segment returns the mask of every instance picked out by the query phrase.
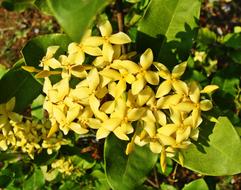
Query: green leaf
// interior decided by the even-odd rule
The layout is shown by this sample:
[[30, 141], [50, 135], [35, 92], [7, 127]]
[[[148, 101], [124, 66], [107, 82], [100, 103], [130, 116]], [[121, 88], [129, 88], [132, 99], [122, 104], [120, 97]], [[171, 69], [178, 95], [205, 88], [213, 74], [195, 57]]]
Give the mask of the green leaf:
[[207, 28], [202, 28], [200, 29], [199, 29], [198, 33], [198, 37], [197, 39], [199, 43], [205, 44], [207, 45], [212, 44], [216, 41], [216, 37], [217, 38], [215, 33], [211, 31]]
[[111, 0], [70, 0], [72, 1], [64, 0], [47, 0], [49, 6], [51, 10], [51, 11], [57, 20], [59, 24], [63, 27], [64, 31], [70, 36], [73, 41], [79, 42], [87, 28], [88, 28], [95, 18], [97, 14], [107, 6], [110, 1]]
[[240, 49], [241, 47], [241, 33], [230, 33], [226, 35], [225, 35], [222, 41], [223, 43], [226, 47], [230, 47], [236, 49]]
[[229, 55], [234, 62], [236, 63], [241, 64], [241, 51], [239, 50], [231, 50], [229, 53]]
[[32, 102], [41, 92], [42, 88], [41, 84], [36, 81], [33, 77], [32, 75], [25, 71], [20, 68], [16, 67], [7, 72], [0, 80], [0, 90], [1, 88], [0, 95], [0, 104], [5, 103], [13, 97], [16, 97], [16, 104], [14, 110], [17, 112], [21, 112], [25, 110]]
[[161, 187], [161, 190], [175, 190], [177, 189], [173, 186], [168, 184], [162, 183], [160, 187]]
[[45, 183], [44, 177], [42, 172], [41, 169], [37, 168], [35, 168], [34, 172], [31, 177], [27, 179], [23, 184], [23, 190], [38, 190], [42, 188]]
[[229, 175], [233, 175], [241, 172], [241, 141], [239, 136], [237, 132], [229, 120], [225, 117], [219, 117], [218, 120], [214, 127], [209, 123], [204, 124], [200, 128], [200, 135], [198, 141], [194, 144], [190, 145], [188, 149], [182, 151], [184, 158], [184, 166], [194, 171], [198, 172], [202, 174], [216, 176]]
[[47, 34], [49, 35], [45, 35], [39, 36], [30, 40], [23, 49], [22, 51], [26, 64], [30, 66], [35, 66], [35, 67], [39, 65], [41, 60], [45, 56], [47, 48], [50, 46], [60, 46], [60, 47], [57, 53], [60, 54], [66, 52], [67, 48], [68, 45], [71, 41], [67, 35], [61, 34]]
[[43, 105], [44, 103], [45, 98], [44, 96], [40, 94], [33, 102], [31, 106], [31, 114], [33, 118], [37, 118], [39, 120], [43, 119], [44, 115]]
[[150, 3], [144, 16], [140, 22], [138, 29], [139, 32], [138, 37], [138, 43], [139, 49], [143, 50], [149, 47], [153, 49], [155, 54], [158, 58], [158, 60], [164, 63], [169, 64], [177, 63], [179, 59], [183, 61], [188, 58], [189, 52], [192, 46], [192, 41], [195, 34], [197, 25], [196, 21], [199, 17], [201, 4], [201, 0], [152, 0]]
[[48, 154], [46, 150], [42, 150], [44, 151], [40, 151], [42, 152], [36, 155], [35, 154], [35, 158], [33, 162], [38, 165], [48, 165], [52, 163], [57, 157], [58, 156], [58, 152], [53, 152], [52, 154]]
[[187, 184], [186, 184], [182, 190], [209, 190], [208, 186], [204, 180], [202, 179], [197, 179], [199, 180], [195, 180]]
[[8, 69], [4, 67], [4, 66], [0, 64], [0, 80], [4, 74], [8, 71]]
[[136, 146], [134, 152], [127, 156], [125, 153], [126, 145], [127, 147], [127, 142], [121, 140], [116, 138], [112, 133], [106, 140], [104, 149], [105, 169], [106, 174], [109, 185], [115, 190], [130, 190], [138, 188], [145, 180], [146, 176], [147, 176], [154, 166], [157, 160], [157, 155], [152, 153], [148, 147], [142, 147]]

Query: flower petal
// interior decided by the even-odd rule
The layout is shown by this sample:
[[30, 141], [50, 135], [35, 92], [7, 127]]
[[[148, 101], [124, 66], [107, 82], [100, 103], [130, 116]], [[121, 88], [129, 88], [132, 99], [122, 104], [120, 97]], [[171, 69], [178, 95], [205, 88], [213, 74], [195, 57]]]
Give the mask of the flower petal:
[[149, 48], [141, 55], [140, 59], [140, 63], [143, 69], [146, 70], [150, 67], [153, 62], [153, 54], [151, 49]]
[[172, 73], [172, 77], [176, 78], [180, 78], [183, 74], [185, 71], [187, 66], [187, 62], [183, 62], [183, 63], [177, 65], [173, 68]]
[[146, 83], [144, 79], [144, 77], [140, 77], [140, 78], [136, 80], [136, 81], [132, 83], [131, 87], [132, 93], [133, 95], [137, 95], [144, 87]]
[[106, 120], [102, 123], [102, 127], [103, 126], [110, 131], [114, 131], [120, 124], [121, 123], [121, 119], [119, 118], [111, 118]]
[[94, 56], [98, 56], [102, 55], [102, 52], [100, 48], [99, 47], [95, 47], [87, 46], [83, 48], [83, 51], [88, 54]]
[[157, 90], [156, 94], [156, 98], [158, 98], [162, 97], [166, 95], [170, 92], [172, 87], [171, 80], [166, 80], [160, 84]]
[[109, 37], [112, 33], [112, 28], [111, 23], [107, 20], [103, 20], [105, 21], [100, 22], [98, 26], [102, 36]]
[[86, 46], [90, 46], [95, 47], [102, 45], [104, 43], [104, 39], [102, 37], [94, 36], [90, 36], [92, 37], [88, 37], [83, 40], [82, 44]]
[[213, 92], [219, 88], [217, 85], [207, 85], [207, 87], [206, 85], [202, 91], [201, 89], [201, 93], [205, 93], [209, 94]]
[[113, 131], [116, 136], [117, 137], [122, 140], [128, 141], [129, 139], [129, 137], [125, 134], [124, 130], [120, 127], [118, 127]]
[[159, 154], [162, 150], [162, 145], [157, 141], [152, 141], [154, 142], [150, 142], [150, 150], [154, 153], [155, 153]]
[[212, 109], [213, 106], [211, 101], [209, 100], [202, 100], [200, 103], [200, 107], [202, 111], [207, 111], [211, 109]]
[[118, 32], [118, 33], [111, 35], [109, 38], [110, 43], [115, 44], [121, 45], [123, 44], [130, 43], [131, 41], [130, 37], [126, 34], [122, 32]]
[[80, 134], [84, 134], [88, 133], [89, 130], [85, 128], [81, 127], [81, 125], [77, 123], [73, 122], [69, 125], [69, 128], [75, 132], [75, 133]]
[[149, 71], [148, 70], [145, 74], [145, 78], [148, 83], [154, 85], [158, 85], [159, 83], [159, 76], [157, 72]]
[[96, 89], [100, 82], [100, 80], [98, 72], [96, 68], [95, 68], [93, 69], [89, 72], [89, 73], [87, 77], [88, 84], [90, 89], [90, 91], [96, 90]]
[[160, 77], [167, 80], [168, 79], [170, 79], [171, 75], [167, 67], [164, 65], [160, 63], [156, 62], [153, 63], [155, 67], [156, 67], [159, 72], [158, 73]]
[[146, 110], [146, 109], [142, 107], [143, 108], [137, 108], [129, 109], [127, 115], [128, 120], [131, 121], [136, 121], [138, 120], [145, 114]]
[[104, 61], [111, 62], [112, 62], [114, 53], [114, 50], [111, 44], [110, 43], [106, 43], [106, 42], [103, 44], [102, 53]]
[[109, 135], [111, 131], [110, 131], [104, 127], [102, 127], [98, 129], [96, 133], [96, 139], [98, 140], [104, 138], [105, 138]]
[[158, 134], [163, 134], [161, 135], [169, 136], [173, 134], [178, 128], [178, 126], [174, 124], [169, 124], [165, 125], [159, 128], [158, 128], [157, 132], [158, 130]]
[[174, 80], [172, 84], [173, 86], [173, 87], [176, 92], [176, 93], [181, 94], [189, 95], [188, 94], [188, 87], [186, 83], [180, 80], [175, 80], [175, 82]]

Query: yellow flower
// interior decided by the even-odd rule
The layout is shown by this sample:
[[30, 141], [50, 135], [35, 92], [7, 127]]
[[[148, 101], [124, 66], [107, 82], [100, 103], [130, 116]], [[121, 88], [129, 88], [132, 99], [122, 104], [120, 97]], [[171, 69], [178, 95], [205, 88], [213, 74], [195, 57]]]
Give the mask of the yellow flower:
[[15, 97], [13, 97], [5, 104], [0, 104], [0, 129], [2, 132], [4, 136], [6, 136], [12, 128], [9, 122], [12, 121], [16, 122], [18, 123], [22, 121], [22, 116], [18, 114], [13, 112], [13, 110], [15, 106], [15, 101], [16, 101]]
[[[191, 115], [192, 115], [193, 120], [193, 124], [194, 128], [198, 127], [201, 124], [202, 120], [201, 115], [201, 111], [206, 111], [210, 110], [213, 106], [211, 101], [207, 99], [201, 100], [200, 102], [200, 90], [198, 86], [195, 82], [194, 82], [190, 84], [190, 88], [189, 93], [190, 101], [186, 101], [179, 103], [176, 107], [177, 109], [181, 111], [188, 112], [192, 111]], [[208, 92], [209, 93], [217, 89], [217, 86], [207, 86], [203, 91], [204, 93]]]
[[156, 94], [157, 99], [166, 95], [170, 92], [172, 88], [174, 89], [176, 93], [180, 94], [184, 94], [187, 95], [188, 93], [188, 88], [185, 82], [184, 82], [178, 79], [184, 74], [187, 64], [188, 63], [184, 62], [180, 64], [175, 66], [172, 71], [172, 73], [170, 73], [166, 66], [160, 63], [154, 63], [159, 72], [158, 72], [161, 78], [165, 79], [165, 81], [160, 84], [158, 88]]
[[91, 30], [87, 30], [87, 31], [83, 37], [80, 43], [79, 44], [74, 42], [69, 44], [68, 49], [69, 56], [72, 61], [72, 63], [78, 65], [82, 65], [82, 64], [85, 60], [85, 53], [90, 55], [93, 56], [98, 56], [102, 55], [102, 51], [101, 50], [98, 46], [100, 45], [97, 40], [97, 43], [92, 42], [94, 41], [94, 40], [90, 43], [87, 42], [89, 41], [88, 39], [91, 35]]
[[123, 96], [118, 99], [117, 104], [117, 105], [114, 112], [109, 116], [111, 117], [103, 121], [102, 126], [103, 127], [99, 128], [96, 134], [97, 139], [99, 139], [104, 138], [108, 136], [110, 132], [112, 132], [119, 138], [123, 140], [129, 140], [129, 137], [126, 135], [133, 132], [133, 128], [131, 124], [133, 121], [137, 121], [138, 120], [142, 117], [146, 110], [145, 108], [135, 108], [131, 109], [126, 106], [126, 102], [124, 97]]
[[103, 45], [102, 49], [103, 59], [106, 61], [111, 62], [113, 59], [114, 53], [114, 49], [112, 45], [113, 44], [120, 45], [128, 43], [132, 42], [131, 41], [131, 38], [130, 40], [129, 36], [122, 32], [119, 32], [115, 34], [112, 34], [112, 27], [109, 21], [107, 20], [103, 20], [105, 21], [101, 21], [98, 26], [102, 37], [90, 37], [85, 40], [86, 43], [89, 44], [96, 44]]

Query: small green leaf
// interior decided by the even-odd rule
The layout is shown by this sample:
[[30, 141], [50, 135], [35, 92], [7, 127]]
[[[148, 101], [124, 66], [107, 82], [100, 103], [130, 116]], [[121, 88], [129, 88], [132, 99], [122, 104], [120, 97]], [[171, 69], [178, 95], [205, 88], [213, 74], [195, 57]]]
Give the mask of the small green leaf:
[[0, 90], [1, 88], [0, 95], [0, 104], [5, 103], [13, 97], [16, 97], [16, 104], [14, 109], [16, 112], [20, 112], [24, 111], [41, 92], [42, 88], [41, 84], [36, 81], [33, 77], [32, 75], [25, 71], [20, 68], [13, 68], [4, 75], [0, 80]]
[[168, 184], [162, 183], [160, 187], [161, 187], [161, 190], [175, 190], [177, 189], [173, 186]]
[[45, 35], [39, 36], [30, 40], [25, 46], [22, 51], [25, 61], [28, 66], [33, 66], [37, 67], [40, 63], [40, 62], [45, 55], [48, 47], [51, 46], [60, 46], [60, 47], [57, 53], [61, 54], [65, 52], [66, 52], [67, 48], [68, 45], [71, 41], [67, 35], [61, 34], [47, 34], [49, 35]]
[[105, 166], [105, 170], [108, 182], [111, 187], [115, 190], [131, 190], [137, 189], [144, 182], [146, 177], [154, 166], [157, 160], [157, 155], [152, 153], [148, 147], [142, 147], [136, 146], [134, 151], [127, 156], [125, 153], [125, 148], [126, 150], [127, 143], [115, 137], [112, 133], [106, 140], [104, 150]]
[[197, 42], [208, 45], [214, 43], [216, 40], [216, 34], [208, 29], [209, 28], [201, 28], [200, 30], [199, 28], [198, 35], [197, 39], [199, 41]]
[[182, 190], [209, 190], [208, 186], [204, 180], [202, 179], [197, 179], [199, 180], [195, 180], [187, 184], [186, 184]]
[[34, 172], [23, 184], [23, 190], [38, 190], [42, 188], [45, 183], [44, 177], [42, 172], [41, 169], [37, 168], [36, 169], [35, 167]]
[[137, 44], [139, 48], [142, 51], [147, 48], [152, 48], [158, 60], [166, 64], [174, 64], [178, 62], [178, 59], [184, 61], [188, 58], [190, 50], [192, 46], [192, 42], [193, 38], [196, 33], [196, 29], [197, 25], [196, 21], [199, 17], [201, 4], [201, 0], [152, 0], [150, 3], [144, 16], [140, 22], [138, 28], [138, 37]]
[[188, 149], [182, 151], [184, 158], [184, 166], [194, 171], [198, 172], [202, 174], [216, 176], [229, 175], [233, 175], [241, 172], [241, 142], [240, 137], [235, 129], [229, 120], [225, 117], [219, 117], [217, 122], [214, 127], [209, 123], [204, 124], [200, 128], [200, 133], [199, 140], [194, 144], [190, 145]]
[[49, 6], [51, 10], [51, 11], [57, 20], [59, 24], [63, 27], [64, 31], [68, 34], [73, 41], [79, 42], [83, 35], [95, 18], [97, 14], [107, 6], [110, 2], [110, 0], [70, 0], [72, 1], [64, 0], [47, 0]]
[[240, 49], [241, 47], [241, 33], [230, 33], [225, 36], [224, 37], [222, 41], [225, 46], [230, 47], [236, 49]]

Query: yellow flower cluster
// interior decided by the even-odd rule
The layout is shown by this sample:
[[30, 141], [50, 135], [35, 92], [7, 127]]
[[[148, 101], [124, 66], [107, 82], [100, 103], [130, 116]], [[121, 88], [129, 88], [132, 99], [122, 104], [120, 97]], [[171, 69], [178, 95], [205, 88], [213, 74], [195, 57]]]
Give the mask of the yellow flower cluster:
[[5, 151], [10, 148], [13, 150], [21, 149], [22, 153], [26, 153], [33, 159], [35, 153], [39, 153], [44, 147], [50, 155], [53, 151], [57, 151], [63, 144], [67, 144], [67, 140], [63, 139], [63, 135], [61, 133], [53, 135], [51, 138], [47, 138], [47, 134], [50, 128], [50, 123], [46, 123], [42, 124], [37, 121], [33, 121], [26, 119], [22, 119], [24, 117], [14, 112], [13, 111], [15, 104], [15, 98], [11, 98], [6, 104], [0, 104], [0, 149]]
[[61, 158], [56, 160], [52, 163], [51, 164], [52, 169], [55, 169], [61, 173], [65, 175], [69, 176], [74, 173], [75, 168], [74, 167], [74, 166], [70, 158], [67, 158], [63, 157]]
[[[130, 38], [122, 31], [112, 35], [112, 28], [109, 21], [105, 21], [97, 25], [102, 36], [92, 36], [89, 30], [80, 43], [72, 43], [68, 45], [68, 55], [61, 55], [57, 58], [54, 56], [58, 49], [58, 46], [48, 47], [46, 56], [42, 60], [40, 65], [44, 69], [35, 76], [44, 78], [43, 92], [47, 95], [44, 104], [44, 108], [48, 113], [52, 126], [47, 136], [50, 137], [60, 130], [66, 135], [71, 130], [78, 134], [84, 134], [88, 133], [90, 129], [96, 129], [96, 139], [106, 138], [112, 131], [119, 139], [129, 141], [126, 151], [128, 155], [133, 149], [135, 144], [142, 146], [148, 144], [152, 152], [157, 153], [161, 153], [161, 163], [163, 170], [165, 167], [165, 160], [166, 156], [171, 157], [180, 149], [185, 148], [190, 144], [190, 139], [198, 139], [198, 126], [202, 123], [201, 111], [209, 111], [212, 107], [212, 102], [206, 99], [201, 100], [200, 93], [210, 93], [218, 88], [216, 85], [210, 85], [201, 90], [195, 82], [188, 84], [180, 79], [186, 69], [187, 63], [185, 62], [175, 66], [171, 73], [164, 64], [153, 62], [153, 54], [151, 49], [147, 49], [140, 57], [139, 64], [129, 59], [129, 55], [121, 55], [121, 45], [131, 42]], [[61, 75], [61, 79], [54, 84], [50, 79], [50, 75]], [[78, 78], [79, 82], [74, 87], [70, 85], [72, 78]], [[91, 64], [85, 64], [89, 61], [85, 57], [93, 57], [95, 58]], [[33, 71], [37, 71], [33, 68], [25, 67], [26, 70]], [[130, 140], [128, 135], [134, 133]], [[181, 155], [179, 160], [182, 162]]]

